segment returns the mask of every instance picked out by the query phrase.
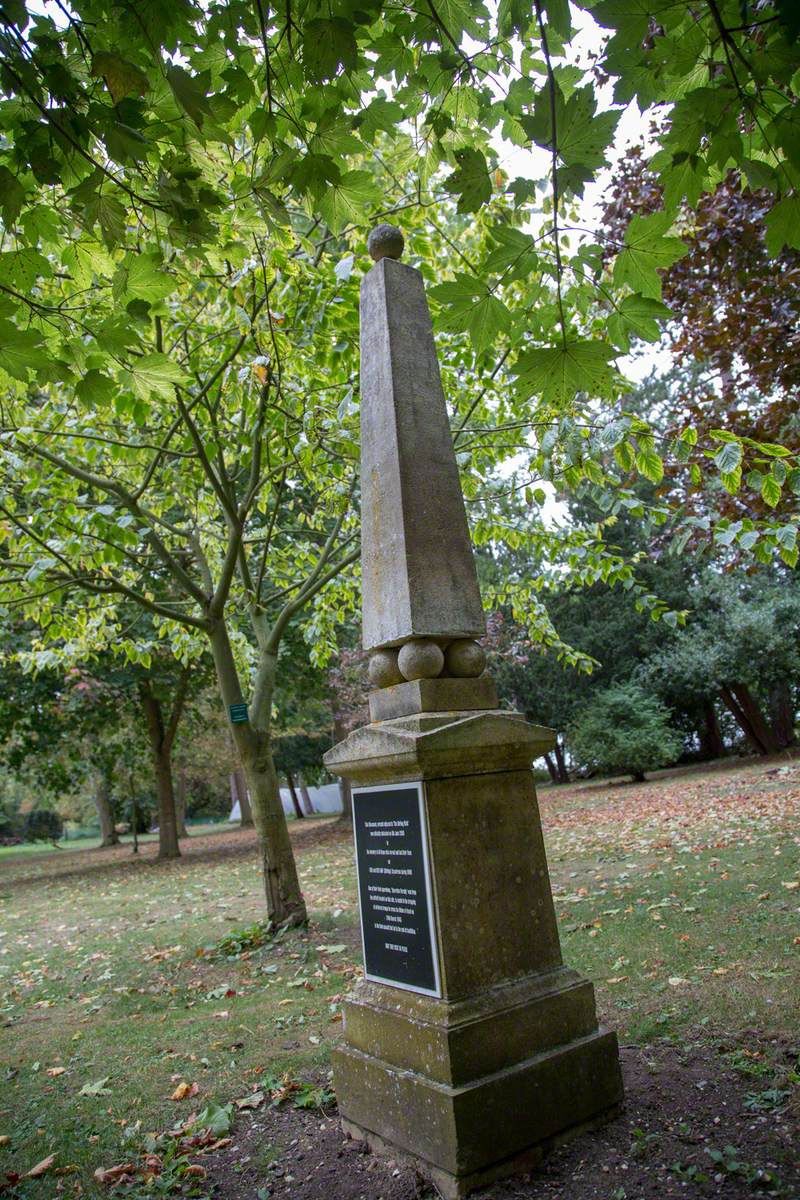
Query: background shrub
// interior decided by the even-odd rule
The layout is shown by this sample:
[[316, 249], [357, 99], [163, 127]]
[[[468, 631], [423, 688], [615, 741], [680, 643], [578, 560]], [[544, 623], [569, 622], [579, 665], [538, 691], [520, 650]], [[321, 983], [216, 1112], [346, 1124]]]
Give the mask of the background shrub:
[[682, 738], [670, 725], [668, 709], [655, 697], [633, 684], [617, 684], [599, 693], [581, 710], [569, 730], [568, 743], [573, 756], [580, 765], [595, 772], [606, 774], [631, 774], [635, 780], [643, 780], [645, 772], [674, 762], [682, 751]]
[[35, 810], [26, 814], [24, 822], [24, 834], [25, 840], [30, 842], [41, 841], [48, 841], [57, 842], [63, 835], [63, 821], [59, 814], [50, 810]]

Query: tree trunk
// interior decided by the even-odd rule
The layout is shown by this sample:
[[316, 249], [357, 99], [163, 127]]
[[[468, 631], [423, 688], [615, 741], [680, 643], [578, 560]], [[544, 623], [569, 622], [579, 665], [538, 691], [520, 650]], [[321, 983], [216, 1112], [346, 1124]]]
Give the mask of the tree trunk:
[[352, 790], [350, 780], [345, 777], [339, 777], [339, 789], [342, 806], [342, 812], [339, 819], [350, 824], [352, 821]]
[[94, 800], [100, 822], [101, 838], [101, 848], [119, 844], [120, 839], [115, 827], [110, 797], [111, 772], [101, 768], [97, 776]]
[[[352, 821], [352, 787], [349, 779], [339, 776], [338, 781], [342, 811], [339, 820], [350, 825]], [[342, 722], [339, 718], [335, 718], [333, 725], [333, 741], [335, 745], [346, 736], [347, 731]]]
[[559, 782], [558, 776], [558, 772], [556, 764], [550, 753], [546, 752], [543, 756], [550, 777], [551, 783], [556, 784]]
[[702, 757], [707, 760], [721, 758], [726, 751], [719, 724], [715, 705], [712, 699], [703, 702], [702, 723], [698, 731]]
[[251, 752], [242, 755], [245, 776], [249, 787], [254, 820], [258, 835], [267, 904], [268, 917], [276, 926], [302, 924], [307, 918], [306, 907], [299, 884], [293, 852], [280, 796], [277, 774], [273, 763], [269, 738], [259, 738], [257, 732], [248, 728], [253, 743]]
[[306, 816], [314, 815], [314, 809], [307, 785], [303, 777], [299, 776], [298, 781], [302, 804]]
[[300, 803], [292, 774], [287, 769], [286, 774], [286, 778], [296, 816], [299, 819], [303, 819], [305, 815]]
[[557, 781], [562, 784], [570, 782], [570, 777], [566, 765], [563, 745], [557, 737], [554, 749], [557, 765]]
[[176, 710], [179, 717], [185, 694], [185, 685], [179, 692], [168, 725], [165, 725], [161, 704], [148, 679], [139, 684], [139, 693], [147, 724], [155, 776], [159, 829], [159, 859], [172, 859], [180, 856], [178, 839], [172, 771], [172, 746], [177, 723]]
[[253, 819], [244, 774], [240, 767], [236, 767], [230, 774], [230, 789], [232, 808], [238, 802], [239, 806], [241, 827], [253, 826]]
[[732, 684], [721, 687], [721, 696], [750, 743], [757, 753], [767, 755], [779, 752], [781, 748], [768, 725], [758, 704], [746, 684]]
[[[244, 773], [258, 839], [265, 891], [268, 918], [275, 926], [301, 924], [307, 920], [306, 906], [300, 887], [291, 843], [279, 793], [278, 781], [272, 757], [268, 722], [270, 705], [268, 696], [264, 706], [264, 727], [256, 728], [249, 722], [233, 724], [232, 733]], [[210, 640], [221, 696], [225, 707], [244, 702], [226, 627], [221, 619], [211, 628]], [[276, 663], [274, 656], [265, 666], [274, 671]]]
[[240, 806], [241, 822], [241, 827], [252, 827], [254, 823], [247, 785], [243, 771], [239, 767], [235, 772]]
[[791, 688], [787, 682], [781, 682], [772, 689], [769, 699], [770, 717], [775, 738], [782, 748], [790, 747], [795, 742], [794, 723], [794, 706]]
[[159, 829], [159, 859], [172, 859], [180, 856], [171, 760], [169, 752], [162, 747], [151, 747], [155, 769], [157, 802]]
[[744, 734], [746, 740], [754, 752], [758, 754], [766, 753], [763, 745], [758, 739], [747, 718], [730, 689], [726, 686], [721, 686], [720, 691], [721, 698]]
[[243, 772], [237, 761], [237, 753], [235, 743], [229, 727], [228, 732], [228, 738], [231, 754], [234, 764], [230, 777], [232, 804], [238, 800], [240, 811], [240, 824], [242, 828], [253, 826], [253, 816], [246, 784]]
[[632, 778], [634, 782], [646, 782], [646, 777], [644, 772], [640, 770], [632, 772]]
[[178, 838], [187, 837], [188, 833], [185, 820], [187, 786], [185, 773], [182, 769], [178, 772], [175, 791], [175, 801], [176, 825]]

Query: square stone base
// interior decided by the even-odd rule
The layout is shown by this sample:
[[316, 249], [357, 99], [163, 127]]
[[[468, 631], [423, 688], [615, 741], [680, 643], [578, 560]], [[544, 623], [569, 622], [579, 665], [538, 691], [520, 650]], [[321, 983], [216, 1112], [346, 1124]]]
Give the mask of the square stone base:
[[[563, 964], [530, 761], [552, 745], [552, 733], [501, 711], [446, 711], [469, 708], [469, 692], [484, 681], [437, 679], [383, 689], [380, 701], [416, 704], [415, 715], [395, 716], [359, 729], [326, 755], [326, 764], [336, 772], [382, 788], [410, 780], [423, 782], [432, 898], [441, 987], [438, 995], [421, 994], [385, 983], [362, 981], [343, 1005], [343, 1044], [332, 1055], [336, 1093], [344, 1126], [376, 1148], [411, 1157], [446, 1197], [458, 1197], [502, 1174], [536, 1164], [553, 1144], [616, 1111], [623, 1098], [616, 1036], [598, 1026], [592, 984]], [[438, 712], [425, 711], [428, 700], [441, 706]]]
[[366, 1141], [375, 1152], [400, 1153], [413, 1159], [446, 1199], [460, 1197], [498, 1177], [535, 1167], [554, 1145], [615, 1115], [623, 1099], [616, 1034], [598, 1028], [592, 1033], [459, 1087], [444, 1085], [413, 1071], [405, 1070], [345, 1045], [334, 1051], [333, 1061], [338, 1103], [345, 1131]]
[[406, 1152], [398, 1152], [397, 1148], [375, 1134], [345, 1119], [340, 1120], [343, 1132], [356, 1140], [367, 1142], [372, 1152], [376, 1155], [407, 1162], [412, 1165], [435, 1186], [438, 1194], [445, 1200], [461, 1200], [475, 1190], [487, 1186], [493, 1182], [536, 1170], [551, 1151], [586, 1132], [590, 1132], [605, 1125], [622, 1111], [621, 1102], [594, 1119], [572, 1127], [530, 1149], [501, 1162], [466, 1176], [456, 1177]]
[[461, 678], [447, 677], [407, 681], [374, 691], [369, 696], [370, 718], [372, 722], [388, 721], [419, 713], [430, 712], [449, 713], [497, 709], [498, 699], [495, 684], [489, 675], [485, 673], [477, 678]]

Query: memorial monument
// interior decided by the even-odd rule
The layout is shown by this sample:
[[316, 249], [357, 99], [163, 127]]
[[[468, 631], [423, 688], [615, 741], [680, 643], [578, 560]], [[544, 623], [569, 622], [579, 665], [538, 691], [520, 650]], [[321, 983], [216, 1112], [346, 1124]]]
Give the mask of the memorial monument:
[[365, 977], [344, 1004], [343, 1040], [333, 1056], [335, 1086], [344, 1129], [374, 1147], [412, 1156], [445, 1197], [459, 1197], [485, 1182], [537, 1161], [557, 1141], [608, 1117], [623, 1100], [616, 1035], [597, 1026], [593, 986], [562, 962], [531, 765], [553, 743], [553, 733], [500, 708], [478, 639], [486, 629], [422, 276], [399, 261], [404, 246], [400, 231], [384, 224], [371, 233], [368, 245], [374, 262], [361, 288], [361, 374], [363, 643], [370, 656], [370, 721], [325, 755], [329, 770], [351, 778]]

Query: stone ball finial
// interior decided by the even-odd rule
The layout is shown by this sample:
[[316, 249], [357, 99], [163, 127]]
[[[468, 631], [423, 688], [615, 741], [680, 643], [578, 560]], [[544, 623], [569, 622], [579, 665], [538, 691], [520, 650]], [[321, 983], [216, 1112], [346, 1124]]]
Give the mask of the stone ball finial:
[[394, 649], [383, 649], [375, 652], [370, 656], [368, 671], [370, 682], [378, 688], [388, 687], [402, 682], [404, 678], [398, 664], [398, 651]]
[[445, 651], [445, 666], [450, 675], [456, 677], [477, 677], [481, 675], [486, 665], [486, 654], [480, 645], [472, 639], [457, 639], [448, 645]]
[[405, 244], [403, 234], [399, 228], [387, 223], [380, 223], [368, 234], [367, 247], [371, 256], [376, 262], [385, 257], [397, 260], [401, 258]]
[[440, 674], [444, 664], [444, 654], [436, 642], [428, 639], [421, 638], [407, 642], [400, 648], [398, 656], [398, 666], [404, 678], [409, 681], [422, 678], [435, 678]]

